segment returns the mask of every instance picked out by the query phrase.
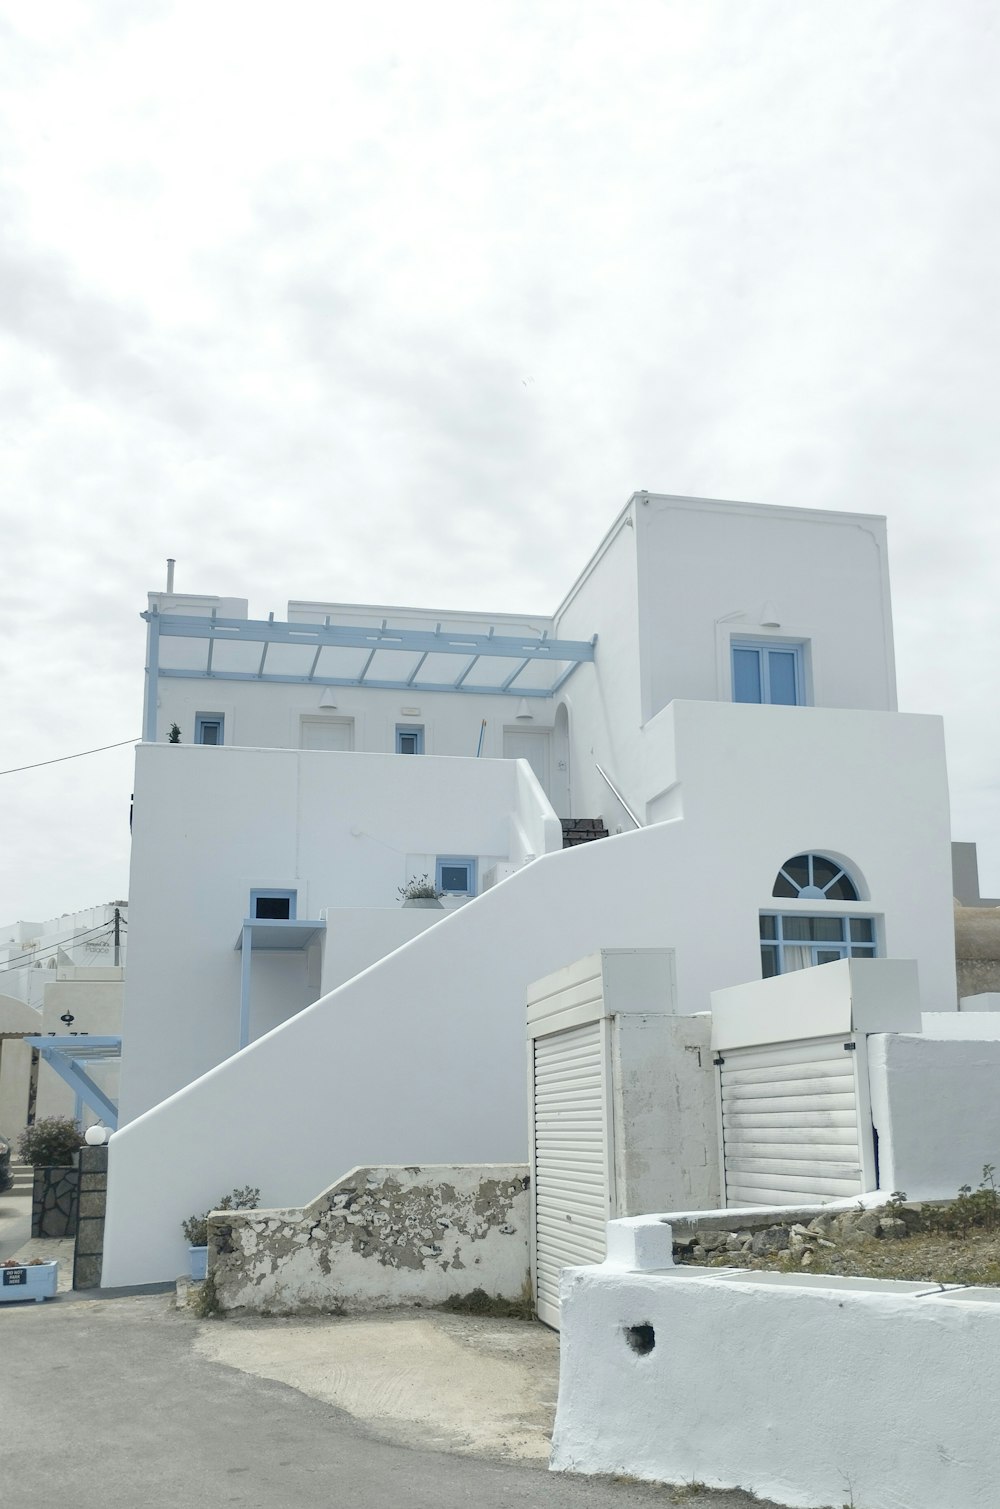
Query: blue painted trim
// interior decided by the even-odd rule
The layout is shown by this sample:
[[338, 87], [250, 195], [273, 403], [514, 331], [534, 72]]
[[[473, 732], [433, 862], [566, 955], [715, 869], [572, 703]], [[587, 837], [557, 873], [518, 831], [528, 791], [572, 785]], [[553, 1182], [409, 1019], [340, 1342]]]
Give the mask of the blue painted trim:
[[250, 1005], [252, 946], [252, 925], [246, 921], [243, 926], [241, 938], [241, 982], [240, 1005], [239, 1043], [241, 1049], [249, 1044], [250, 1022]]
[[[789, 640], [733, 636], [730, 641], [731, 698], [735, 701], [736, 686], [735, 651], [755, 652], [758, 657], [761, 695], [759, 704], [752, 703], [748, 705], [806, 705], [806, 695], [804, 661], [804, 642], [800, 640]], [[794, 655], [795, 704], [777, 704], [772, 702], [769, 654], [775, 652]]]
[[[65, 1047], [56, 1046], [51, 1038], [41, 1037], [24, 1039], [31, 1046], [37, 1048], [41, 1057], [73, 1091], [76, 1096], [97, 1113], [100, 1118], [113, 1130], [118, 1130], [118, 1106], [90, 1077], [77, 1059], [73, 1058], [73, 1046]], [[83, 1036], [79, 1040], [71, 1038], [70, 1043], [81, 1047], [116, 1044], [120, 1049], [121, 1039], [93, 1039]]]
[[[359, 677], [309, 677], [305, 675], [271, 674], [260, 676], [253, 672], [221, 671], [212, 671], [211, 681], [234, 681], [261, 684], [295, 684], [322, 687], [359, 687], [406, 692], [453, 693], [479, 696], [500, 696], [508, 698], [549, 699], [568, 677], [564, 674], [552, 687], [538, 688], [512, 688], [505, 691], [503, 685], [463, 685], [457, 688], [454, 683], [414, 683], [393, 679], [367, 679], [362, 682]], [[161, 668], [159, 672], [160, 679], [187, 679], [203, 681], [207, 679], [205, 672], [198, 670]], [[574, 664], [569, 671], [578, 669]]]
[[[477, 878], [478, 862], [475, 857], [465, 856], [438, 856], [436, 860], [435, 879], [436, 888], [441, 894], [457, 896], [476, 896], [478, 888], [478, 882]], [[463, 890], [446, 890], [442, 883], [442, 873], [444, 868], [450, 866], [465, 866], [468, 870], [468, 888]]]
[[148, 627], [147, 642], [146, 698], [144, 737], [146, 742], [155, 742], [157, 735], [157, 714], [159, 667], [159, 637], [161, 616], [154, 611], [145, 615]]
[[395, 747], [396, 753], [403, 753], [400, 746], [402, 736], [411, 735], [415, 736], [416, 746], [414, 753], [421, 756], [425, 753], [424, 725], [396, 724], [395, 729]]
[[225, 740], [225, 719], [223, 713], [196, 713], [195, 720], [194, 743], [200, 745], [206, 744], [203, 735], [205, 725], [218, 725], [219, 735], [215, 745], [209, 747], [223, 747]]
[[209, 618], [166, 614], [142, 614], [144, 618], [158, 617], [160, 635], [196, 639], [218, 637], [228, 642], [246, 641], [307, 644], [322, 646], [469, 655], [505, 658], [545, 659], [551, 662], [585, 662], [594, 660], [594, 640], [580, 641], [451, 632], [316, 625], [254, 620]]
[[[284, 920], [296, 921], [297, 903], [297, 890], [280, 888], [259, 888], [251, 890], [250, 896], [249, 917], [251, 921], [271, 922]], [[289, 915], [287, 919], [264, 918], [258, 918], [256, 910], [256, 903], [259, 898], [287, 899], [289, 903]]]
[[[821, 967], [816, 957], [818, 953], [837, 953], [840, 959], [880, 957], [878, 920], [870, 914], [805, 912], [783, 913], [778, 909], [760, 912], [760, 920], [767, 918], [775, 922], [775, 934], [774, 938], [759, 937], [763, 970], [765, 952], [774, 956], [777, 974], [792, 973], [785, 966], [785, 949], [809, 950], [812, 955], [812, 963], [803, 967]], [[804, 918], [840, 922], [841, 934], [840, 940], [785, 939], [783, 923]], [[865, 921], [871, 925], [872, 936], [868, 941], [852, 938], [850, 928], [851, 921]]]

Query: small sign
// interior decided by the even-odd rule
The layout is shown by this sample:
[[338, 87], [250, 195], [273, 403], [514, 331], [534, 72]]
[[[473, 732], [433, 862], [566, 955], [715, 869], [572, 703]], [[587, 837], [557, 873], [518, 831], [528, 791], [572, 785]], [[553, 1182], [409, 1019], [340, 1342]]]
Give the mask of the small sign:
[[3, 1286], [26, 1285], [27, 1273], [26, 1268], [22, 1267], [2, 1268], [3, 1280]]

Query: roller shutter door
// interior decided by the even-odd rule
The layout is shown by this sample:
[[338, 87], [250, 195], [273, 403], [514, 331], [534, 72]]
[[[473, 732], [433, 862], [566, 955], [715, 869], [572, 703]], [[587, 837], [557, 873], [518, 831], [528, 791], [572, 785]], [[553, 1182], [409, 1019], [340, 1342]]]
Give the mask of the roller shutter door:
[[872, 1135], [860, 1116], [855, 1043], [839, 1038], [725, 1051], [719, 1066], [721, 1097], [725, 1204], [731, 1206], [812, 1204], [858, 1195], [866, 1188], [864, 1138]]
[[536, 1301], [539, 1318], [555, 1328], [559, 1323], [559, 1284], [562, 1267], [603, 1262], [606, 1252], [606, 1223], [609, 1218], [609, 1182], [602, 1022], [597, 1021], [533, 1040], [533, 1174]]

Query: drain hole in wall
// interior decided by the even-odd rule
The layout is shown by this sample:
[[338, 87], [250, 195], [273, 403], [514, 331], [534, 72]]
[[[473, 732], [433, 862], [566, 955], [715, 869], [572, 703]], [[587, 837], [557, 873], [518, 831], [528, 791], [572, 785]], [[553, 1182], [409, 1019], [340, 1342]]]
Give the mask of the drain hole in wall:
[[649, 1324], [641, 1324], [625, 1328], [625, 1336], [629, 1346], [636, 1354], [644, 1356], [652, 1352], [655, 1345], [655, 1334], [653, 1326]]

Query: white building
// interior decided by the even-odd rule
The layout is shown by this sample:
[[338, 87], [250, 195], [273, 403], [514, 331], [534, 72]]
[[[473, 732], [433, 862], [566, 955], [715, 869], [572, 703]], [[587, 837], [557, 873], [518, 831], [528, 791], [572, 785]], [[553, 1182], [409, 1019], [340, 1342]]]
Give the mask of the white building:
[[[250, 620], [245, 600], [151, 594], [143, 744], [137, 749], [131, 893], [132, 916], [120, 1130], [112, 1142], [104, 1283], [123, 1284], [173, 1276], [180, 1260], [180, 1219], [236, 1183], [259, 1185], [266, 1204], [301, 1203], [356, 1163], [516, 1162], [527, 1157], [524, 1003], [528, 983], [600, 947], [674, 948], [680, 1013], [708, 1011], [711, 991], [833, 959], [879, 955], [916, 959], [926, 1010], [956, 1007], [948, 799], [941, 720], [897, 713], [884, 521], [876, 517], [638, 494], [633, 496], [556, 612], [530, 617], [290, 602], [286, 621]], [[426, 872], [446, 894], [443, 911], [400, 908], [397, 888]], [[564, 849], [563, 828], [578, 823], [611, 836]]]

